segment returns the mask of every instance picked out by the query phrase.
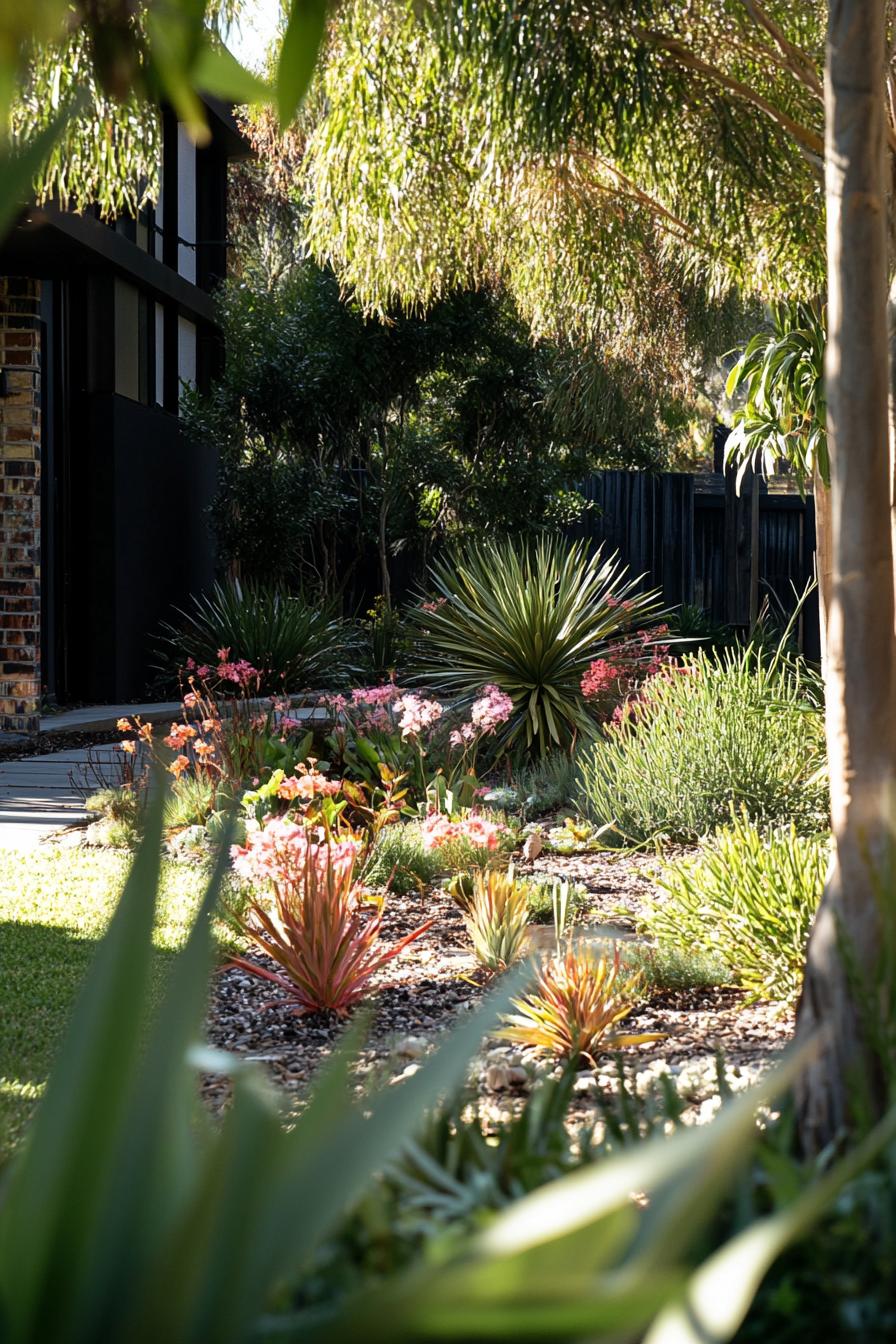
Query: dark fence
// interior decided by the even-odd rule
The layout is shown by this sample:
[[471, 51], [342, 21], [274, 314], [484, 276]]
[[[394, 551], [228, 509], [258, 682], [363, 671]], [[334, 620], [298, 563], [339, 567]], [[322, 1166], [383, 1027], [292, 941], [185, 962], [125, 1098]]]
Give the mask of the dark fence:
[[[813, 499], [771, 489], [763, 477], [746, 477], [738, 494], [734, 473], [688, 474], [605, 471], [592, 474], [579, 488], [592, 505], [569, 535], [618, 552], [633, 573], [644, 576], [644, 587], [659, 588], [667, 605], [690, 604], [703, 608], [715, 621], [746, 629], [752, 624], [766, 599], [776, 616], [788, 618], [814, 572], [815, 526]], [[802, 609], [799, 624], [800, 645], [808, 657], [819, 658], [818, 602], [814, 592]]]

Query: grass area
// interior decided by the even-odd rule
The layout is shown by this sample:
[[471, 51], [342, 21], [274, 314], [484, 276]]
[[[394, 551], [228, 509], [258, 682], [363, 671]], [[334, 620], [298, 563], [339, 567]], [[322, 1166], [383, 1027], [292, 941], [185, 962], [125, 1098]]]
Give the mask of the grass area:
[[[0, 1159], [15, 1146], [42, 1091], [68, 1015], [98, 939], [103, 934], [125, 880], [131, 856], [112, 850], [49, 849], [22, 853], [0, 851], [0, 1123]], [[154, 984], [160, 986], [166, 962], [185, 939], [207, 877], [202, 867], [165, 861], [155, 938], [157, 957]]]

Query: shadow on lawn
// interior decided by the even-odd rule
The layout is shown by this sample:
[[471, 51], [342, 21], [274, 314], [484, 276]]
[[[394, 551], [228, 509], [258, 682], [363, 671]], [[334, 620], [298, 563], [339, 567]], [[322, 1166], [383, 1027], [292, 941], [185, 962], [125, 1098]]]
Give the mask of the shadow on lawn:
[[[54, 925], [0, 921], [0, 1164], [20, 1142], [46, 1082], [60, 1038], [101, 936], [91, 937]], [[153, 996], [157, 991], [174, 952], [156, 948], [153, 971]]]

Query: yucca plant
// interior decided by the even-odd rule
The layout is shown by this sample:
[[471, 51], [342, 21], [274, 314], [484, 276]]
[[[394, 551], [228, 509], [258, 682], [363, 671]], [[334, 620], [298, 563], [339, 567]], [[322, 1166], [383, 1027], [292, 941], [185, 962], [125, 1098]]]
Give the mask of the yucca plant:
[[361, 846], [352, 839], [313, 841], [303, 824], [274, 817], [261, 830], [249, 833], [246, 846], [237, 851], [233, 866], [239, 875], [272, 888], [272, 896], [254, 893], [239, 910], [232, 911], [232, 920], [239, 931], [277, 964], [279, 971], [242, 956], [232, 957], [231, 964], [281, 987], [299, 1012], [330, 1011], [342, 1016], [367, 993], [371, 977], [432, 926], [432, 918], [384, 951], [377, 948], [382, 922], [382, 906], [363, 905], [355, 874]]
[[512, 1002], [516, 1012], [506, 1016], [499, 1037], [530, 1049], [536, 1054], [555, 1059], [585, 1058], [594, 1066], [599, 1052], [661, 1039], [657, 1034], [616, 1034], [609, 1030], [630, 1013], [638, 999], [640, 977], [623, 966], [617, 947], [610, 958], [589, 943], [579, 942], [558, 950], [555, 955], [545, 958], [537, 968], [533, 988]]
[[600, 549], [590, 556], [584, 543], [569, 543], [558, 537], [544, 536], [530, 543], [496, 540], [474, 544], [433, 564], [430, 577], [438, 599], [410, 613], [419, 633], [417, 656], [421, 680], [449, 694], [470, 695], [485, 683], [495, 684], [514, 701], [514, 713], [497, 734], [497, 745], [505, 750], [519, 744], [538, 756], [593, 732], [593, 721], [581, 695], [581, 677], [603, 646], [623, 629], [638, 625], [657, 611], [657, 594], [638, 592], [638, 578], [631, 578], [616, 555], [604, 560]]
[[171, 678], [191, 660], [198, 666], [216, 664], [220, 648], [229, 649], [232, 659], [244, 659], [261, 672], [259, 692], [290, 692], [343, 684], [355, 669], [357, 637], [351, 626], [339, 618], [333, 602], [313, 601], [264, 585], [235, 579], [215, 584], [210, 594], [193, 596], [186, 610], [177, 609], [175, 620], [164, 625], [159, 650], [162, 671]]
[[527, 883], [515, 880], [512, 867], [506, 871], [490, 869], [474, 873], [472, 893], [464, 919], [478, 963], [488, 970], [496, 972], [505, 970], [521, 956], [524, 950], [529, 919]]
[[642, 913], [642, 928], [664, 948], [701, 955], [727, 968], [733, 981], [748, 990], [751, 997], [793, 1004], [800, 993], [810, 928], [821, 896], [830, 849], [828, 836], [801, 837], [793, 824], [765, 831], [751, 823], [745, 811], [733, 814], [730, 824], [713, 836], [696, 859], [683, 859], [666, 866], [657, 880], [664, 897], [648, 904]]

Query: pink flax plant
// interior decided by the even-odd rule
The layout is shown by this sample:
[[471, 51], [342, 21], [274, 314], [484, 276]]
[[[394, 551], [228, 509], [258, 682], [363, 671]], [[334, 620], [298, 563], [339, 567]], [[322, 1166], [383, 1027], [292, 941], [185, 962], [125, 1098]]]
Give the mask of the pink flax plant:
[[[235, 871], [255, 885], [245, 909], [233, 917], [243, 935], [274, 962], [277, 970], [239, 955], [228, 963], [283, 988], [297, 1013], [328, 1011], [343, 1017], [366, 994], [372, 977], [433, 925], [432, 918], [384, 951], [378, 947], [382, 923], [382, 905], [371, 902], [355, 876], [362, 845], [356, 837], [333, 838], [326, 829], [312, 829], [286, 818], [271, 818], [266, 825], [248, 833], [246, 846], [231, 849]], [[271, 893], [268, 900], [258, 892], [265, 888]]]

